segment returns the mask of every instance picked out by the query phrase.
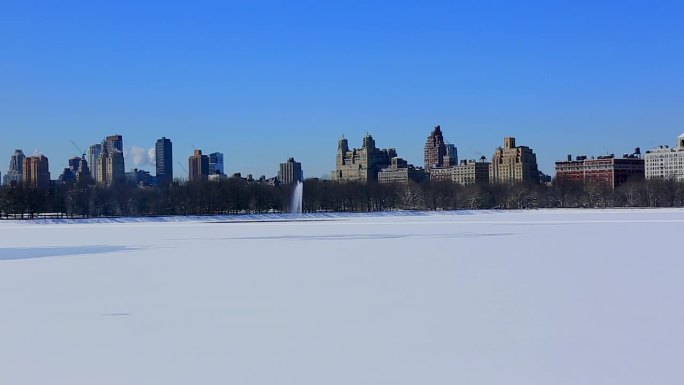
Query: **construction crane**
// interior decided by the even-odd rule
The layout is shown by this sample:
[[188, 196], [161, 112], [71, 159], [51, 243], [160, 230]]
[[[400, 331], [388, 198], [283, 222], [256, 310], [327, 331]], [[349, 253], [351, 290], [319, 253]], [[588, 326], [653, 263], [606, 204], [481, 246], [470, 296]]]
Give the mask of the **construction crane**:
[[70, 140], [71, 143], [78, 152], [82, 154], [83, 157], [85, 157], [86, 153], [82, 151], [82, 149], [74, 142], [76, 141]]
[[184, 172], [189, 175], [189, 172], [188, 171], [183, 165], [180, 161], [177, 161], [177, 164], [184, 170], [182, 171], [186, 171]]

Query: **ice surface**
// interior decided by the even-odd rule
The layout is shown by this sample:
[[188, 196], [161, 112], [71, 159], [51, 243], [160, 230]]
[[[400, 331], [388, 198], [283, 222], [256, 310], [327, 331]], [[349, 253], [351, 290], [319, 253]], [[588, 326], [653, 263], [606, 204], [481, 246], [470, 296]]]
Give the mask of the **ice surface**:
[[305, 215], [301, 221], [289, 216], [202, 217], [34, 222], [0, 221], [0, 384], [98, 385], [103, 384], [678, 384], [684, 383], [681, 365], [684, 348], [684, 294], [683, 210], [544, 210], [517, 212], [395, 213], [383, 215]]

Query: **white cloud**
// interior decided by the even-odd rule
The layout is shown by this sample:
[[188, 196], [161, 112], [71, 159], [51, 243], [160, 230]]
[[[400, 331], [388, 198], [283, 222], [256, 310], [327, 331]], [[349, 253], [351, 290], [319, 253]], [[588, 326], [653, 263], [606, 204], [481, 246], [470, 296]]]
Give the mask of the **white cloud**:
[[155, 165], [156, 163], [156, 151], [154, 147], [152, 147], [147, 151], [148, 161], [150, 165]]
[[132, 146], [128, 152], [127, 157], [127, 163], [132, 165], [132, 167], [136, 168], [140, 168], [146, 166], [155, 166], [155, 149], [151, 148], [148, 150], [142, 147], [136, 146]]

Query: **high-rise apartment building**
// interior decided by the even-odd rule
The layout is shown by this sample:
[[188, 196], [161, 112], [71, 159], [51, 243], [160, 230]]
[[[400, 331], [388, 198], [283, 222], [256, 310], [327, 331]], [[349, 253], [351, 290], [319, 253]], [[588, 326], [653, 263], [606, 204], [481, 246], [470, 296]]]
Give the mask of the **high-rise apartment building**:
[[61, 184], [65, 184], [69, 185], [80, 181], [92, 179], [89, 167], [84, 154], [80, 157], [75, 157], [68, 160], [69, 167], [64, 169], [61, 175], [58, 177], [57, 182]]
[[124, 156], [122, 152], [118, 151], [108, 154], [106, 169], [107, 175], [109, 179], [108, 184], [125, 181], [125, 169]]
[[446, 148], [446, 152], [443, 163], [445, 167], [458, 165], [458, 156], [457, 147], [453, 144], [446, 144], [445, 147]]
[[16, 149], [14, 153], [11, 157], [9, 166], [8, 171], [3, 179], [3, 184], [8, 185], [17, 184], [22, 182], [23, 167], [25, 156], [21, 149]]
[[301, 163], [294, 160], [294, 158], [289, 158], [287, 162], [283, 163], [280, 163], [280, 168], [278, 174], [278, 180], [283, 184], [290, 184], [302, 181], [303, 179], [303, 174], [302, 170]]
[[69, 159], [69, 170], [73, 173], [77, 180], [82, 180], [86, 175], [89, 179], [91, 175], [90, 168], [84, 154], [80, 157], [76, 157]]
[[193, 155], [189, 157], [189, 181], [204, 181], [208, 180], [209, 170], [209, 158], [207, 155], [203, 155], [201, 150], [195, 150]]
[[444, 158], [447, 152], [446, 146], [440, 126], [438, 124], [427, 138], [424, 148], [424, 159], [425, 169], [428, 173], [434, 168], [444, 167]]
[[343, 137], [339, 140], [338, 145], [336, 164], [336, 168], [331, 175], [332, 180], [337, 181], [359, 181], [364, 182], [377, 181], [379, 171], [391, 165], [391, 159], [397, 156], [396, 150], [392, 148], [388, 149], [378, 149], [371, 135], [367, 134], [364, 138], [362, 148], [350, 150], [347, 139]]
[[665, 145], [660, 146], [654, 149], [646, 151], [644, 156], [645, 164], [645, 177], [648, 179], [673, 179], [679, 181], [684, 181], [684, 133], [677, 138], [677, 144], [675, 148], [671, 148]]
[[101, 152], [97, 160], [95, 165], [97, 178], [96, 183], [105, 185], [108, 183], [107, 172], [107, 152]]
[[96, 163], [96, 179], [97, 183], [107, 185], [120, 182], [125, 182], [125, 167], [123, 151], [123, 140], [121, 135], [113, 135], [105, 138], [101, 146], [101, 152], [98, 157]]
[[491, 183], [513, 183], [517, 182], [532, 183], [539, 183], [539, 173], [536, 156], [533, 150], [525, 146], [516, 146], [515, 138], [507, 136], [504, 140], [504, 146], [497, 149], [493, 155], [489, 175]]
[[92, 179], [96, 181], [98, 180], [98, 174], [96, 164], [97, 166], [97, 161], [102, 151], [102, 144], [94, 144], [89, 147], [88, 156], [88, 162]]
[[36, 188], [42, 190], [47, 190], [50, 185], [50, 175], [48, 158], [43, 155], [38, 155], [36, 156], [25, 157], [23, 161], [23, 169], [22, 180], [25, 186]]
[[97, 183], [106, 185], [110, 185], [116, 182], [120, 182], [125, 181], [125, 169], [123, 153], [119, 152], [110, 153], [108, 152], [102, 152], [97, 161], [97, 174], [98, 176]]
[[171, 140], [164, 137], [157, 140], [155, 147], [156, 171], [157, 180], [160, 185], [169, 185], [173, 180], [173, 167], [172, 144]]
[[209, 154], [209, 175], [221, 174], [225, 174], [224, 165], [224, 157], [223, 153], [217, 152]]
[[110, 135], [112, 136], [107, 136], [105, 139], [105, 145], [107, 150], [111, 153], [118, 151], [123, 153], [123, 140], [121, 135]]
[[77, 171], [80, 165], [81, 159], [81, 157], [75, 156], [77, 157], [70, 158], [68, 161], [68, 166], [71, 171]]

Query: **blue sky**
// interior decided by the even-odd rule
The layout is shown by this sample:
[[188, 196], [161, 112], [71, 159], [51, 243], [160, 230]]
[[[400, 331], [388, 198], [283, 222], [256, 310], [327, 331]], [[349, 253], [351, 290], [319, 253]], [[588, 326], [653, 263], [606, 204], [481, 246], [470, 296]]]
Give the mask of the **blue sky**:
[[[0, 171], [4, 174], [14, 147], [30, 154], [37, 150], [49, 156], [54, 179], [75, 152], [70, 139], [85, 148], [109, 134], [121, 133], [126, 147], [150, 148], [161, 135], [174, 142], [174, 157], [186, 166], [193, 147], [226, 153], [226, 171], [275, 176], [278, 164], [292, 155], [303, 163], [305, 177], [326, 175], [333, 169], [337, 140], [343, 133], [354, 147], [360, 146], [363, 134], [370, 132], [380, 147], [395, 147], [400, 155], [415, 164], [422, 165], [422, 147], [433, 125], [441, 123], [446, 139], [458, 146], [460, 158], [490, 157], [506, 136], [515, 136], [520, 144], [534, 148], [542, 170], [551, 174], [554, 162], [570, 154], [597, 155], [672, 143], [684, 130], [684, 6], [681, 1], [469, 1], [318, 1], [117, 2], [63, 1], [6, 1], [0, 7]], [[126, 168], [134, 167], [129, 156]]]

